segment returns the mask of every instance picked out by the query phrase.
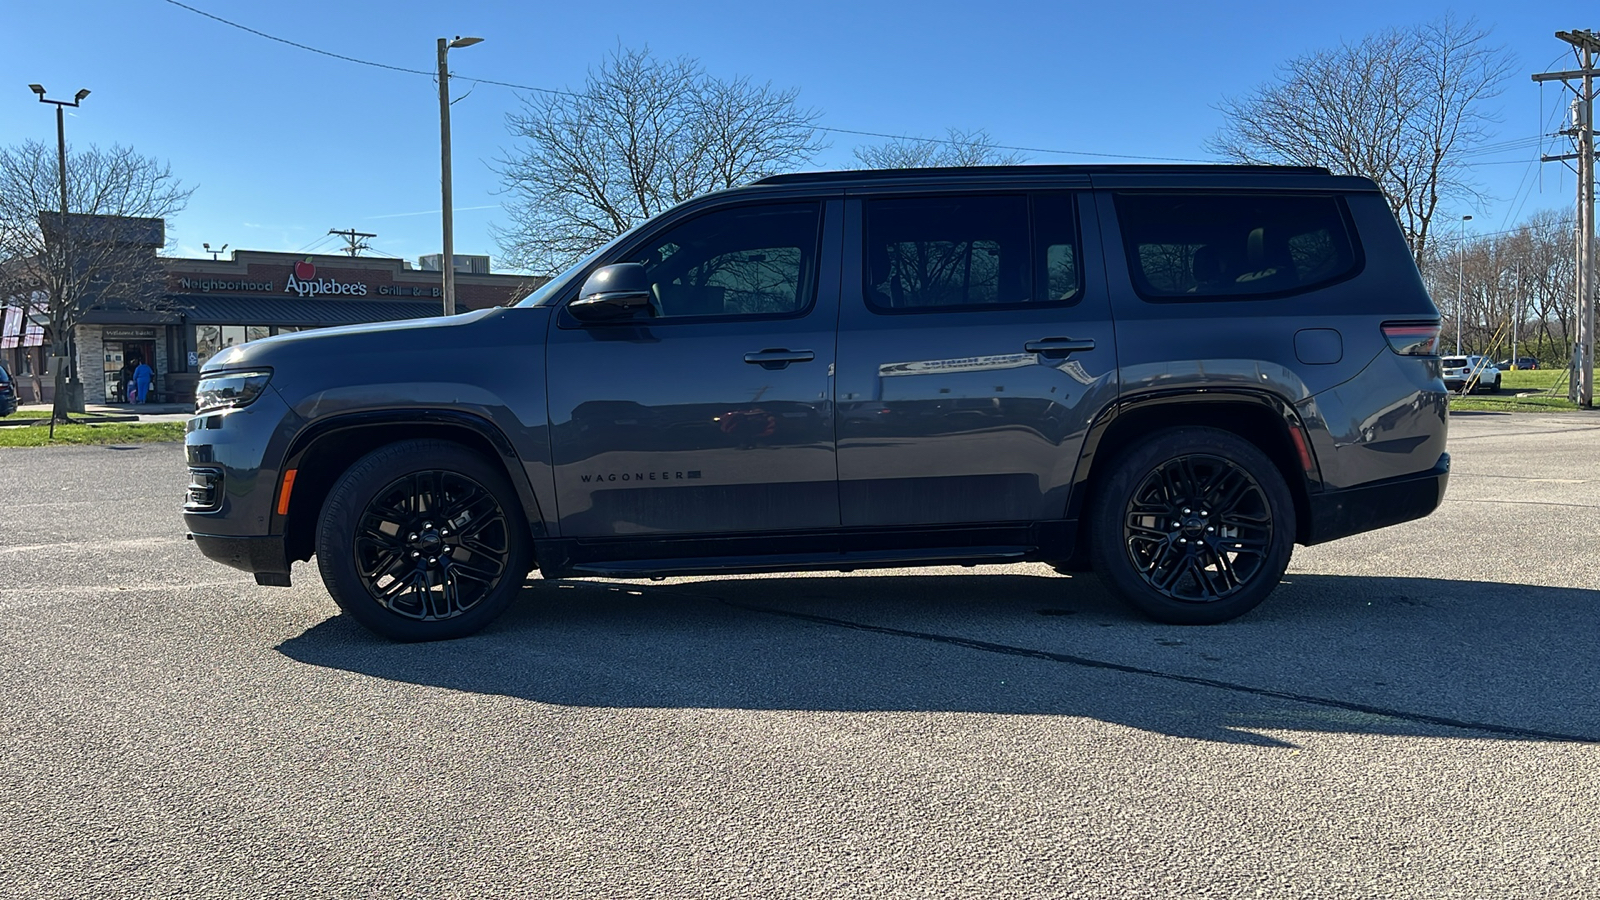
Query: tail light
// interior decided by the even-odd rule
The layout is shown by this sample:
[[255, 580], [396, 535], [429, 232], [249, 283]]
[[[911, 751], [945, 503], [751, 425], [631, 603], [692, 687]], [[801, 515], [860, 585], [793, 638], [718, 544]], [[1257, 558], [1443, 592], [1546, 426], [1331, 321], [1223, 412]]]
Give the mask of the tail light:
[[1399, 355], [1412, 356], [1437, 356], [1438, 343], [1441, 332], [1441, 323], [1432, 323], [1384, 323], [1381, 327], [1391, 349]]

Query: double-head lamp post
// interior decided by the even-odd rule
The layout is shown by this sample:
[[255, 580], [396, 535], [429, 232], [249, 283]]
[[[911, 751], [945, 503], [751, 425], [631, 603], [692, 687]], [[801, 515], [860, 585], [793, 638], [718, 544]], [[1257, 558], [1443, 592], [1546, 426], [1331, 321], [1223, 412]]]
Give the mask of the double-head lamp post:
[[451, 133], [449, 113], [450, 105], [448, 81], [447, 54], [449, 49], [466, 47], [482, 42], [483, 38], [458, 36], [452, 40], [438, 38], [437, 49], [441, 136], [441, 166], [443, 254], [441, 265], [442, 273], [443, 315], [449, 316], [455, 314], [455, 276], [453, 258], [453, 206], [451, 166]]
[[[38, 96], [39, 102], [55, 105], [58, 136], [59, 214], [58, 235], [63, 256], [64, 273], [70, 277], [71, 268], [70, 243], [70, 232], [67, 224], [68, 202], [64, 129], [64, 107], [77, 107], [91, 92], [87, 89], [79, 89], [71, 101], [48, 99], [44, 86], [30, 83], [29, 88]], [[68, 407], [75, 410], [81, 406], [81, 397], [76, 396], [79, 385], [76, 366], [69, 362], [68, 366], [71, 376], [66, 382], [74, 395], [66, 398]], [[64, 321], [63, 298], [52, 298], [56, 317], [51, 324], [56, 325]], [[57, 408], [61, 406], [63, 384], [61, 368], [57, 367]], [[67, 358], [71, 360], [71, 335], [58, 334], [54, 336], [68, 349]]]

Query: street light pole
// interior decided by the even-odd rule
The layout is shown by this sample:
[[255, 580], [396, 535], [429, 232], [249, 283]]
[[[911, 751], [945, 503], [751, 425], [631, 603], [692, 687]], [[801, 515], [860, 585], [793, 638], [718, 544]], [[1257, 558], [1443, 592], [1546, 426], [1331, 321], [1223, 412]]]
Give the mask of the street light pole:
[[447, 55], [449, 49], [465, 47], [481, 42], [482, 38], [457, 36], [454, 40], [437, 39], [437, 49], [441, 136], [441, 167], [443, 254], [442, 263], [443, 314], [447, 316], [455, 314], [455, 276], [453, 260], [453, 200], [452, 181], [450, 107], [448, 80]]
[[1462, 323], [1463, 307], [1462, 298], [1464, 283], [1464, 233], [1465, 223], [1473, 218], [1471, 215], [1462, 215], [1458, 241], [1458, 294], [1456, 308], [1457, 329], [1455, 355], [1460, 356], [1462, 352]]
[[[67, 297], [52, 297], [51, 324], [54, 336], [66, 352], [66, 374], [59, 365], [56, 371], [56, 393], [52, 418], [52, 439], [54, 419], [63, 413], [63, 407], [70, 411], [82, 409], [81, 385], [78, 376], [74, 350], [75, 342], [67, 327], [70, 318], [66, 309]], [[47, 99], [45, 87], [30, 83], [29, 88], [38, 96], [39, 102], [55, 105], [58, 137], [59, 214], [58, 233], [62, 256], [62, 282], [72, 276], [70, 233], [67, 221], [68, 205], [64, 127], [64, 108], [69, 106], [77, 108], [90, 93], [89, 89], [80, 89], [71, 101]]]

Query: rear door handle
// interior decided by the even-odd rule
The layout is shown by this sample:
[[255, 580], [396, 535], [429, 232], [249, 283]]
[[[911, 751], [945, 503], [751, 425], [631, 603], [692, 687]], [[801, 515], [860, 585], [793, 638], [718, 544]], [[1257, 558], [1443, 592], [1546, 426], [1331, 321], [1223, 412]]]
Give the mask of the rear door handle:
[[1095, 341], [1091, 339], [1076, 339], [1056, 337], [1025, 342], [1024, 348], [1027, 352], [1034, 353], [1057, 354], [1065, 355], [1074, 352], [1089, 351], [1095, 349]]
[[761, 351], [746, 353], [743, 358], [746, 363], [760, 365], [766, 369], [782, 369], [791, 363], [811, 361], [816, 357], [814, 351], [806, 350], [766, 349]]

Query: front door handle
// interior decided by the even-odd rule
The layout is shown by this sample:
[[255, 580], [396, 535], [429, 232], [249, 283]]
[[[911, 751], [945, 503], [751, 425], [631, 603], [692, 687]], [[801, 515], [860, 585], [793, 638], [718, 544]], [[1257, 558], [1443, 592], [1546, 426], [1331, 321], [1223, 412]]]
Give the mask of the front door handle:
[[743, 358], [746, 363], [759, 365], [766, 369], [783, 369], [791, 363], [811, 361], [815, 359], [815, 352], [807, 350], [769, 349], [756, 352], [745, 353]]
[[1095, 341], [1091, 339], [1075, 339], [1060, 337], [1053, 337], [1026, 342], [1023, 347], [1027, 352], [1063, 356], [1075, 352], [1089, 351], [1095, 349]]

